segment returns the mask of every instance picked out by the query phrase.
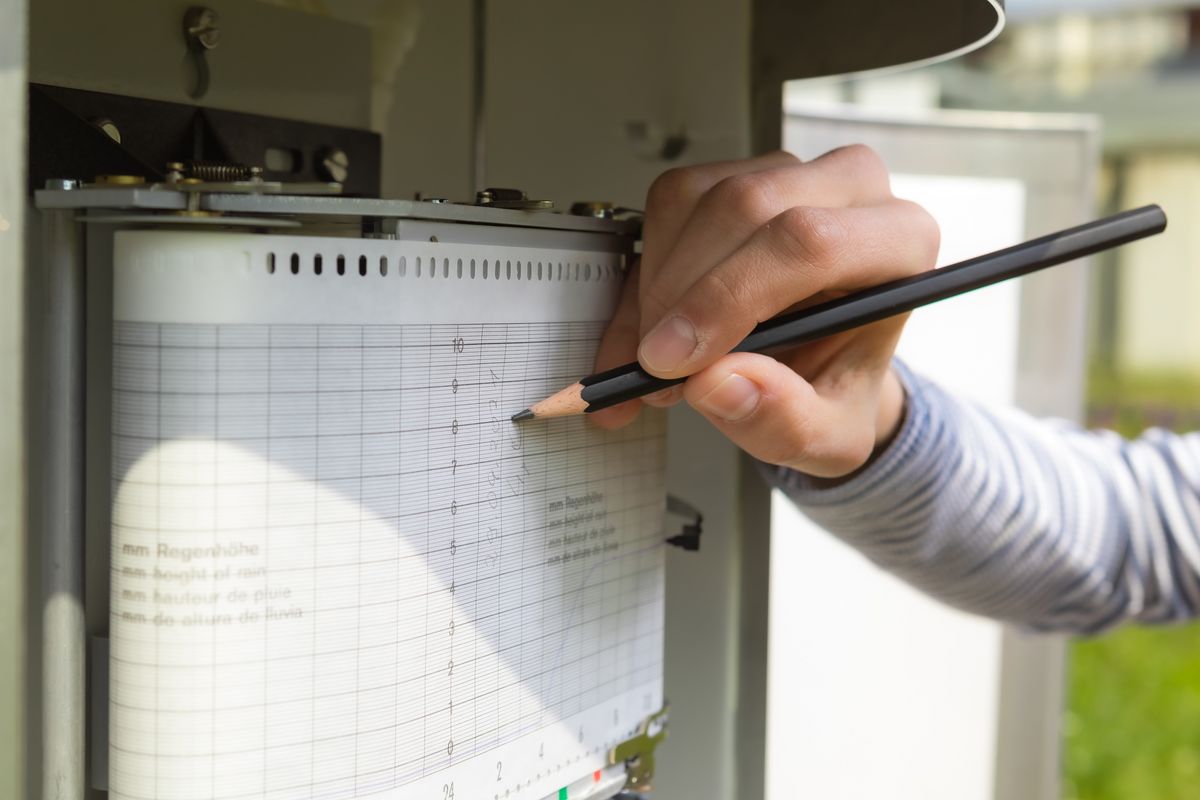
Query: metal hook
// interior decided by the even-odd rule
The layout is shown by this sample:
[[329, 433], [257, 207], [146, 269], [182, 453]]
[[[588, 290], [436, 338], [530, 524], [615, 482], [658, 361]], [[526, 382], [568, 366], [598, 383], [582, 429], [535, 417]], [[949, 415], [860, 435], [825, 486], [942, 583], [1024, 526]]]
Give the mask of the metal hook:
[[195, 79], [188, 91], [189, 96], [195, 99], [200, 99], [207, 93], [210, 81], [210, 73], [206, 55], [207, 51], [217, 48], [220, 38], [220, 31], [217, 25], [217, 14], [213, 9], [201, 6], [193, 6], [186, 11], [183, 20], [182, 28], [188, 51], [188, 56], [195, 70]]

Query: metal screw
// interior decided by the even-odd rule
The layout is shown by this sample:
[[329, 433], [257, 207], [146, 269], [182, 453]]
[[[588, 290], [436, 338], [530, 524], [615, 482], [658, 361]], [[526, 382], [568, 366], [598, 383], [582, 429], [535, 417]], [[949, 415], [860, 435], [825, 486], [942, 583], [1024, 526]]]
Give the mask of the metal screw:
[[578, 216], [584, 216], [602, 219], [612, 219], [614, 215], [614, 204], [606, 201], [582, 201], [573, 203], [570, 209], [570, 214]]
[[217, 14], [212, 8], [199, 6], [193, 6], [186, 12], [184, 20], [184, 33], [190, 44], [195, 44], [205, 50], [212, 50], [218, 46], [220, 38], [220, 32], [217, 26]]
[[347, 180], [350, 163], [348, 155], [342, 149], [335, 147], [330, 147], [319, 152], [317, 157], [316, 170], [319, 176], [324, 180], [343, 183]]

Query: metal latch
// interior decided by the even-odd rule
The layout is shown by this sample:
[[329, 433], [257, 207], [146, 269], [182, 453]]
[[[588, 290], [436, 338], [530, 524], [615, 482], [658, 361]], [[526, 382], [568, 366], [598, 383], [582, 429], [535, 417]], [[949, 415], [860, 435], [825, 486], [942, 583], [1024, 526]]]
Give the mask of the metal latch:
[[615, 746], [608, 754], [608, 761], [610, 765], [624, 764], [628, 775], [626, 787], [640, 791], [650, 789], [654, 771], [654, 750], [667, 737], [668, 706], [664, 708], [644, 720], [639, 726], [635, 736]]

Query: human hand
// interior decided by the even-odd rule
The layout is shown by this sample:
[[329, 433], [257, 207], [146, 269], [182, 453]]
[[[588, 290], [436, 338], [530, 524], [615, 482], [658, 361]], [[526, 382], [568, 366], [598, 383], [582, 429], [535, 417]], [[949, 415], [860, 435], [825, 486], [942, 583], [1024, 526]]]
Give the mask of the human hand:
[[940, 235], [934, 219], [918, 205], [892, 196], [887, 171], [877, 154], [862, 145], [837, 149], [807, 163], [780, 151], [752, 159], [673, 169], [658, 178], [648, 192], [642, 256], [628, 277], [620, 303], [600, 345], [596, 365], [598, 372], [637, 359], [650, 374], [667, 378], [689, 376], [685, 384], [590, 415], [602, 427], [613, 428], [632, 422], [642, 403], [661, 407], [685, 400], [730, 439], [756, 458], [820, 477], [837, 478], [863, 466], [875, 448], [893, 435], [903, 416], [904, 393], [889, 364], [907, 315], [882, 321], [771, 356], [728, 352], [758, 324], [783, 312], [930, 269], [937, 255]]

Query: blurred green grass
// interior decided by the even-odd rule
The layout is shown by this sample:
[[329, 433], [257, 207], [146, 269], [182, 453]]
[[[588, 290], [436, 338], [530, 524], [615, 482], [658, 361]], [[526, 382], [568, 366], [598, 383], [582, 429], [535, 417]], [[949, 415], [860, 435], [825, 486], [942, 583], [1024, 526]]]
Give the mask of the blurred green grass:
[[[1063, 800], [1193, 800], [1200, 797], [1200, 624], [1155, 628], [1126, 627], [1096, 638], [1078, 640], [1071, 646], [1067, 711], [1064, 720]], [[1088, 425], [1112, 428], [1131, 438], [1152, 425], [1182, 431], [1200, 429], [1200, 381], [1190, 376], [1163, 374], [1121, 375], [1094, 369], [1089, 378]]]
[[1200, 625], [1166, 628], [1125, 628], [1095, 639], [1076, 641], [1071, 650], [1068, 710], [1064, 719], [1065, 757], [1063, 797], [1067, 800], [1189, 800], [1200, 797]]

